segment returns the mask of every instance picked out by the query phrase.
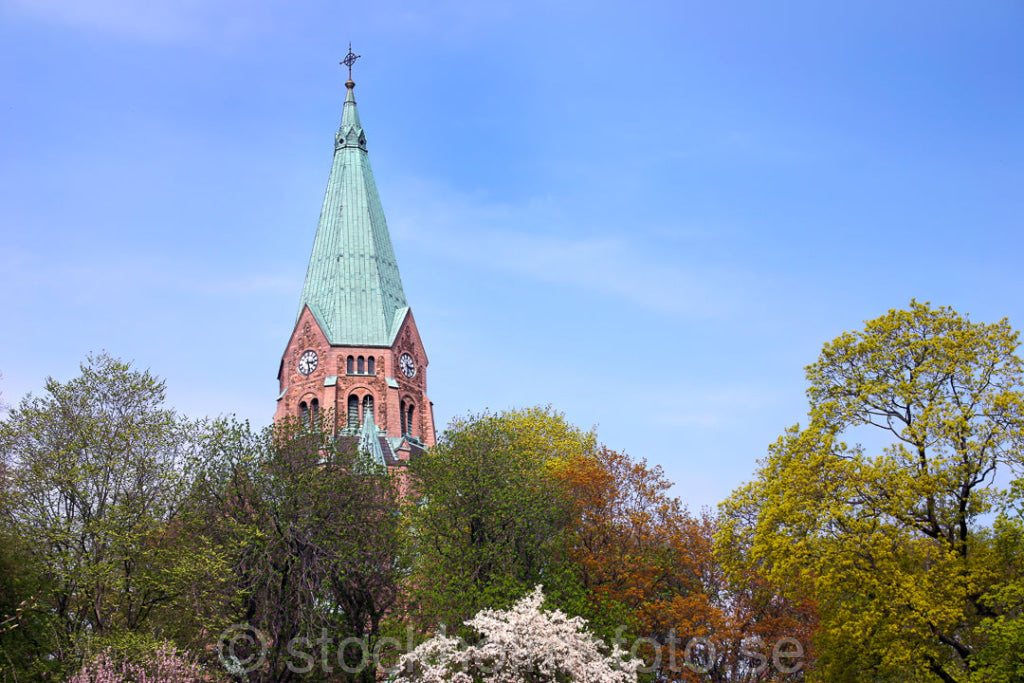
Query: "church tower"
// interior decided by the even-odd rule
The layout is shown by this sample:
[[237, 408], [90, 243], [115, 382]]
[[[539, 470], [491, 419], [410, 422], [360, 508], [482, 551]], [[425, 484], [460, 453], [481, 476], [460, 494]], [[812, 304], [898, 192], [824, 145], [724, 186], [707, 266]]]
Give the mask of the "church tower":
[[278, 375], [280, 385], [275, 420], [291, 416], [308, 422], [330, 413], [337, 434], [358, 437], [363, 447], [393, 470], [436, 441], [432, 407], [425, 391], [428, 360], [403, 289], [387, 226], [368, 158], [366, 139], [357, 111], [351, 67], [357, 57], [350, 50], [343, 63], [350, 69], [340, 128], [334, 137], [334, 156], [295, 325], [283, 355]]

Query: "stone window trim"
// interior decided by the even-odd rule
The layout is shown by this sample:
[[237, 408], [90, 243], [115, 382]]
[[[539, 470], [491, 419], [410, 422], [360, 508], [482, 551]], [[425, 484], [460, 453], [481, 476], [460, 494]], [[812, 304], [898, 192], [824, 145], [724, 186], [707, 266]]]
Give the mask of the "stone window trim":
[[404, 436], [415, 436], [415, 404], [413, 400], [407, 396], [401, 399], [400, 410], [401, 434]]
[[368, 356], [358, 355], [360, 356], [349, 355], [346, 359], [346, 375], [353, 376], [376, 376], [376, 361], [374, 356]]
[[318, 422], [320, 408], [319, 399], [315, 397], [309, 398], [305, 395], [298, 405], [299, 418], [302, 425], [306, 427], [311, 427], [310, 421], [311, 417], [313, 426]]

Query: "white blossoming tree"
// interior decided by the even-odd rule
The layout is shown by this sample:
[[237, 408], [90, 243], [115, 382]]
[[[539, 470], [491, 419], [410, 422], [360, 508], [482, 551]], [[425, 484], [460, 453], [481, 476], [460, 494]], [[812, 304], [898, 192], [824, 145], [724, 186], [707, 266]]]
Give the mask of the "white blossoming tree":
[[586, 621], [579, 617], [570, 618], [560, 611], [543, 611], [539, 608], [545, 598], [539, 586], [507, 611], [483, 610], [465, 623], [483, 636], [479, 645], [467, 646], [459, 639], [438, 634], [401, 658], [395, 683], [527, 683], [567, 682], [602, 683], [636, 683], [638, 669], [643, 663], [637, 659], [629, 659], [616, 643], [610, 650], [602, 641], [585, 630]]

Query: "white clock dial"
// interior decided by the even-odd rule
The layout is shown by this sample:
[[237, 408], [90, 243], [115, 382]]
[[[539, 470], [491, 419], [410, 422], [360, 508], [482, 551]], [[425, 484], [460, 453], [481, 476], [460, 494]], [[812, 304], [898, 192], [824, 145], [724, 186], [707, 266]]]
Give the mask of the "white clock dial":
[[416, 372], [415, 363], [411, 355], [407, 353], [403, 353], [400, 357], [399, 361], [400, 369], [406, 377], [411, 378], [415, 376]]
[[298, 369], [301, 374], [305, 375], [309, 375], [314, 372], [318, 364], [318, 357], [315, 351], [309, 350], [302, 354], [298, 363]]

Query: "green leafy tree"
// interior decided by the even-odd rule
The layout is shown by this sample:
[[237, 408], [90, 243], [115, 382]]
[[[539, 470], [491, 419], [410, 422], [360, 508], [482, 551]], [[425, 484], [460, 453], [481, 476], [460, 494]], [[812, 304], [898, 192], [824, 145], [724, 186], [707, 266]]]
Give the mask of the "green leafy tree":
[[[818, 361], [808, 367], [810, 414], [807, 428], [793, 427], [774, 444], [752, 483], [736, 491], [722, 507], [726, 520], [719, 540], [734, 571], [754, 567], [775, 582], [817, 600], [822, 618], [818, 639], [821, 674], [826, 680], [963, 681], [980, 665], [976, 656], [986, 641], [982, 620], [997, 617], [1001, 607], [990, 596], [1009, 578], [984, 521], [1003, 494], [996, 475], [1020, 467], [1024, 420], [1021, 361], [1015, 354], [1018, 338], [1006, 320], [993, 324], [974, 323], [950, 309], [912, 302], [908, 310], [895, 310], [825, 345]], [[848, 445], [843, 439], [872, 433], [885, 444], [876, 448]]]
[[46, 680], [60, 670], [59, 663], [40, 658], [40, 653], [49, 653], [51, 644], [57, 640], [54, 636], [55, 625], [44, 610], [38, 609], [41, 599], [50, 592], [44, 574], [45, 568], [39, 565], [30, 545], [0, 524], [0, 681], [33, 680]]
[[1017, 479], [1012, 484], [1012, 490], [1004, 502], [991, 531], [994, 556], [1001, 570], [1002, 580], [981, 598], [984, 606], [988, 610], [980, 625], [982, 644], [974, 658], [975, 667], [971, 679], [972, 683], [1007, 683], [1024, 680], [1024, 479]]
[[3, 476], [1, 515], [5, 531], [19, 542], [30, 563], [41, 572], [31, 614], [48, 622], [49, 641], [35, 643], [34, 658], [75, 666], [90, 645], [119, 632], [144, 629], [161, 610], [173, 610], [176, 597], [206, 576], [197, 573], [193, 546], [167, 543], [167, 533], [188, 482], [187, 462], [194, 443], [195, 426], [164, 407], [164, 383], [150, 374], [104, 354], [82, 363], [80, 376], [64, 383], [48, 378], [43, 397], [26, 396], [0, 426], [0, 472]]
[[452, 424], [435, 447], [411, 468], [411, 488], [420, 499], [410, 518], [416, 544], [416, 573], [412, 582], [418, 617], [425, 630], [444, 624], [455, 629], [485, 606], [508, 606], [541, 582], [555, 601], [564, 603], [572, 592], [572, 576], [565, 562], [564, 533], [570, 510], [554, 473], [556, 468], [594, 448], [595, 436], [569, 425], [562, 415], [543, 407], [502, 413], [475, 415]]
[[[220, 644], [223, 656], [245, 668], [247, 663], [259, 663], [248, 671], [249, 681], [326, 680], [376, 680], [375, 661], [363, 661], [364, 652], [372, 654], [389, 627], [388, 617], [399, 603], [406, 567], [403, 557], [402, 523], [396, 483], [382, 463], [374, 462], [350, 440], [337, 441], [329, 432], [286, 421], [254, 434], [245, 423], [221, 422], [205, 449], [206, 463], [193, 497], [195, 526], [220, 547], [231, 548], [229, 574], [234, 577], [239, 597], [234, 620], [254, 627], [253, 637]], [[337, 650], [347, 638], [358, 644], [340, 654]]]

